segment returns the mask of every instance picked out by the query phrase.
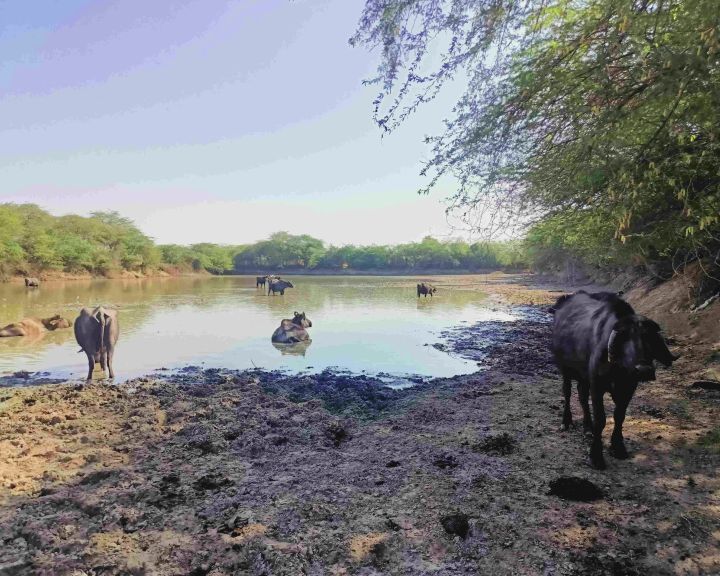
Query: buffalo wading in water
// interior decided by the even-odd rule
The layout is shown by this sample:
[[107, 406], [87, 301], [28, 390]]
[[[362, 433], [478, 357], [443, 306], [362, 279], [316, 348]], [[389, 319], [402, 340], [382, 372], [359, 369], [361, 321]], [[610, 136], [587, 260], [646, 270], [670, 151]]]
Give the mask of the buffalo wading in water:
[[433, 286], [429, 284], [423, 283], [419, 283], [421, 284], [417, 284], [417, 295], [418, 299], [423, 294], [425, 298], [429, 294], [432, 298], [437, 289]]
[[271, 337], [271, 341], [276, 344], [292, 344], [300, 342], [306, 342], [310, 341], [310, 336], [306, 329], [312, 327], [312, 323], [307, 317], [305, 312], [300, 313], [296, 311], [292, 319], [283, 319], [280, 325], [275, 331]]
[[294, 288], [294, 286], [291, 282], [279, 279], [272, 280], [274, 279], [268, 278], [268, 296], [272, 292], [274, 296], [278, 292], [283, 296], [286, 288]]
[[258, 287], [262, 287], [264, 288], [268, 279], [268, 278], [267, 274], [266, 276], [257, 276], [256, 279], [256, 288]]
[[24, 281], [26, 287], [39, 287], [40, 283], [39, 279], [35, 278], [26, 277], [25, 276]]
[[45, 332], [71, 327], [69, 321], [63, 318], [59, 314], [51, 317], [43, 319], [35, 318], [26, 318], [16, 323], [10, 324], [0, 329], [0, 337], [31, 336], [37, 336]]
[[[584, 431], [592, 433], [591, 462], [596, 469], [604, 469], [606, 465], [603, 455], [602, 436], [606, 421], [603, 399], [605, 393], [609, 392], [615, 404], [613, 429], [610, 446], [611, 454], [620, 460], [628, 457], [622, 433], [622, 428], [628, 405], [639, 383], [655, 379], [654, 359], [668, 367], [677, 359], [668, 349], [660, 333], [660, 326], [652, 320], [636, 314], [631, 306], [614, 293], [604, 292], [592, 294], [581, 291], [572, 295], [561, 296], [550, 310], [554, 315], [552, 350], [563, 379], [563, 393], [565, 401], [563, 425], [566, 430], [573, 423], [570, 409], [571, 381], [578, 380], [578, 393], [583, 412]], [[592, 399], [592, 416], [588, 400]]]
[[107, 369], [110, 378], [114, 378], [113, 364], [114, 349], [119, 336], [119, 327], [116, 310], [111, 309], [100, 306], [92, 310], [88, 308], [83, 308], [74, 324], [74, 331], [77, 342], [88, 357], [88, 381], [92, 379], [95, 363], [99, 362], [104, 373]]

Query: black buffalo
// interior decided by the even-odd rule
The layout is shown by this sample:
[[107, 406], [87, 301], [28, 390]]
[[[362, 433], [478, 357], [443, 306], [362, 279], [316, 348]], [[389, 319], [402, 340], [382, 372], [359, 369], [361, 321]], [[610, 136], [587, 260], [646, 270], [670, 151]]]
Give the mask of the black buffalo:
[[[614, 417], [614, 428], [611, 439], [611, 455], [623, 459], [628, 457], [622, 434], [622, 427], [628, 405], [639, 383], [655, 379], [654, 359], [669, 367], [676, 358], [668, 349], [660, 333], [661, 327], [652, 320], [636, 314], [631, 306], [615, 293], [603, 292], [592, 294], [581, 291], [575, 294], [561, 296], [550, 310], [554, 313], [552, 348], [556, 362], [562, 374], [565, 403], [563, 423], [566, 430], [573, 422], [570, 409], [571, 381], [578, 380], [578, 392], [583, 411], [583, 423], [586, 431], [592, 431], [593, 439], [590, 455], [593, 466], [599, 469], [605, 468], [602, 445], [602, 434], [606, 421], [603, 399], [605, 393], [609, 392], [615, 404]], [[589, 405], [591, 396], [593, 412], [591, 417]]]
[[116, 310], [100, 306], [92, 310], [88, 308], [83, 308], [73, 324], [77, 343], [81, 346], [81, 351], [86, 353], [88, 361], [88, 371], [87, 380], [91, 381], [96, 361], [100, 363], [103, 371], [108, 370], [110, 379], [114, 378], [113, 361], [115, 346], [119, 336], [119, 326]]
[[423, 283], [419, 283], [421, 284], [417, 284], [417, 295], [418, 299], [422, 294], [426, 298], [428, 294], [433, 298], [433, 294], [437, 292], [437, 288], [429, 284]]

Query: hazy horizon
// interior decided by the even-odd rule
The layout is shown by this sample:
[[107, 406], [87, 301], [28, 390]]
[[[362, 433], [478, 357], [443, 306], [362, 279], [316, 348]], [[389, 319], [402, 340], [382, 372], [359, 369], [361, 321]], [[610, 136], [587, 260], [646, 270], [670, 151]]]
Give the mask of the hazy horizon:
[[427, 235], [444, 238], [452, 234], [441, 202], [450, 190], [441, 188], [429, 196], [418, 196], [415, 191], [426, 182], [418, 175], [428, 151], [422, 137], [439, 132], [455, 98], [452, 93], [427, 106], [396, 133], [384, 138], [370, 117], [376, 89], [361, 84], [375, 72], [376, 56], [347, 44], [363, 8], [362, 0], [231, 2], [224, 0], [180, 0], [157, 4], [135, 2], [70, 0], [61, 4], [47, 0], [30, 4], [6, 3], [0, 6], [2, 65], [0, 75], [4, 114], [0, 121], [0, 202], [35, 203], [55, 215], [114, 210], [133, 220], [142, 231], [160, 243], [193, 243], [248, 244], [281, 229], [294, 234], [306, 233], [333, 244], [394, 244], [418, 240]]

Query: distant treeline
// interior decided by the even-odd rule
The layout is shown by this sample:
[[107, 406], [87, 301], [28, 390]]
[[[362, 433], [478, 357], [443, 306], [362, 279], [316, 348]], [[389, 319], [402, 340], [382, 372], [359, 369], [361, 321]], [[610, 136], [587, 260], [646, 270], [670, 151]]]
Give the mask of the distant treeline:
[[339, 270], [346, 269], [362, 271], [369, 270], [404, 270], [411, 271], [434, 270], [468, 270], [527, 267], [523, 243], [519, 242], [468, 243], [459, 241], [442, 242], [431, 237], [426, 237], [420, 242], [395, 245], [345, 246], [327, 246], [320, 240], [307, 235], [292, 235], [285, 232], [277, 232], [268, 239], [242, 248], [234, 257], [233, 265], [236, 271], [298, 269]]
[[86, 217], [74, 215], [54, 216], [34, 204], [0, 204], [0, 277], [47, 272], [59, 272], [105, 276], [124, 271], [148, 273], [158, 270], [173, 272], [209, 272], [215, 274], [237, 272], [293, 270], [404, 270], [411, 271], [434, 270], [471, 270], [527, 267], [526, 246], [520, 241], [480, 243], [454, 241], [442, 242], [428, 236], [420, 242], [388, 246], [331, 246], [314, 237], [277, 232], [268, 239], [249, 245], [222, 245], [203, 243], [188, 246], [174, 245], [158, 245], [138, 229], [132, 221], [114, 212], [95, 212]]

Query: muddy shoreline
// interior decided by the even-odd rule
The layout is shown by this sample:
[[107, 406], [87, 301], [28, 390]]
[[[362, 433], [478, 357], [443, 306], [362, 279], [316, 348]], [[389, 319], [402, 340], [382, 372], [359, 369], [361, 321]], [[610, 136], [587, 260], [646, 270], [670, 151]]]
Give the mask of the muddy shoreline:
[[[499, 327], [483, 323], [455, 328], [444, 335], [446, 351], [481, 362], [476, 374], [428, 381], [399, 391], [374, 378], [333, 372], [293, 375], [278, 372], [187, 369], [137, 379], [118, 385], [72, 383], [0, 390], [0, 574], [268, 574], [432, 574], [565, 575], [716, 574], [720, 569], [720, 451], [712, 433], [719, 413], [720, 393], [691, 388], [708, 349], [693, 345], [673, 370], [659, 372], [659, 380], [639, 389], [625, 427], [631, 460], [608, 460], [609, 470], [599, 473], [588, 466], [586, 441], [580, 429], [559, 432], [563, 405], [558, 378], [547, 351], [549, 324], [535, 305], [519, 323]], [[589, 481], [602, 496], [586, 502], [562, 499], [555, 494], [558, 479], [567, 476]], [[514, 293], [510, 300], [539, 303], [545, 296]], [[487, 330], [506, 329], [491, 346], [486, 345]]]

